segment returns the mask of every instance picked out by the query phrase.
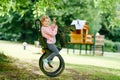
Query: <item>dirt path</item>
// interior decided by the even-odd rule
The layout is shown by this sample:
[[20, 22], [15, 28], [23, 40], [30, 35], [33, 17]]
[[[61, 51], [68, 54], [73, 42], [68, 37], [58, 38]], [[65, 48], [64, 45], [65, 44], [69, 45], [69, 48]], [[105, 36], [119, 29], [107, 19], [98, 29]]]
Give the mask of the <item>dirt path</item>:
[[[102, 56], [81, 56], [77, 53], [79, 53], [76, 49], [76, 53], [74, 55], [73, 53], [67, 54], [66, 49], [62, 49], [62, 51], [60, 53], [63, 57], [65, 61], [65, 63], [76, 64], [91, 65], [110, 68], [120, 69], [120, 64], [119, 62], [120, 58], [120, 54], [115, 53], [114, 54], [115, 55], [111, 55], [109, 54], [113, 54], [113, 53], [110, 53], [108, 54], [106, 51], [105, 54], [102, 58]], [[28, 45], [25, 51], [23, 48], [22, 43], [13, 43], [5, 41], [0, 41], [0, 51], [2, 51], [7, 55], [15, 58], [21, 60], [19, 61], [29, 63], [33, 65], [35, 64], [37, 68], [38, 66], [39, 68], [38, 63], [39, 59], [41, 55], [41, 50], [40, 48], [36, 48], [36, 47], [32, 45]], [[116, 58], [114, 57], [117, 56]], [[82, 52], [84, 52], [83, 50]]]

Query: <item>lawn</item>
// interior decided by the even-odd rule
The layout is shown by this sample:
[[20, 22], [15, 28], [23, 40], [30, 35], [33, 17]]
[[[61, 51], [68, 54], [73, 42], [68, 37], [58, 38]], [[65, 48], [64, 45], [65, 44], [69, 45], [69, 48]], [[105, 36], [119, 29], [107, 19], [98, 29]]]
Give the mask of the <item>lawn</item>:
[[[48, 77], [41, 73], [43, 72], [39, 71], [38, 67], [33, 66], [29, 64], [28, 63], [26, 67], [18, 68], [17, 65], [14, 64], [14, 62], [15, 60], [6, 56], [4, 54], [0, 54], [0, 79], [5, 80], [25, 80], [23, 79], [28, 80], [120, 80], [120, 69], [115, 69], [109, 68], [99, 67], [87, 65], [80, 65], [66, 64], [66, 68], [62, 74], [57, 77], [52, 78]], [[33, 67], [37, 69], [35, 70], [38, 70], [40, 74], [39, 75], [32, 72], [33, 71], [28, 70], [28, 68], [33, 68]], [[18, 63], [19, 61], [16, 60]], [[23, 63], [22, 65], [24, 65]]]
[[[80, 55], [76, 53], [77, 54], [71, 54], [73, 53], [67, 54], [64, 52], [67, 50], [63, 49], [63, 50], [61, 53], [65, 61], [66, 65], [66, 67], [63, 73], [57, 77], [51, 78], [46, 76], [41, 72], [37, 63], [38, 63], [38, 60], [36, 59], [40, 58], [37, 56], [40, 54], [36, 54], [35, 51], [32, 51], [30, 47], [32, 47], [32, 45], [31, 44], [27, 51], [22, 50], [21, 45], [21, 43], [16, 43], [3, 41], [1, 42], [0, 40], [0, 53], [1, 51], [0, 58], [0, 79], [5, 80], [41, 80], [120, 80], [120, 62], [119, 64], [120, 59], [120, 55], [117, 53], [105, 53], [105, 55], [103, 56], [98, 56]], [[25, 59], [24, 61], [29, 60], [30, 62], [23, 62], [22, 63], [21, 59]], [[6, 46], [11, 48], [9, 49], [8, 47], [6, 50], [5, 46], [8, 45]], [[11, 57], [7, 57], [10, 56], [11, 52], [12, 53]], [[35, 49], [33, 50], [38, 50], [39, 49]], [[31, 56], [27, 56], [28, 54]], [[14, 54], [16, 55], [13, 56], [13, 54]], [[30, 53], [31, 51], [32, 53], [32, 54]], [[26, 56], [28, 57], [26, 58], [25, 56]], [[23, 55], [22, 57], [20, 56]], [[4, 43], [4, 47], [3, 45]], [[19, 53], [20, 51], [20, 55]], [[32, 55], [32, 59], [31, 57]], [[32, 62], [31, 64], [31, 60]], [[13, 48], [15, 49], [12, 49]], [[22, 58], [19, 58], [20, 57]]]

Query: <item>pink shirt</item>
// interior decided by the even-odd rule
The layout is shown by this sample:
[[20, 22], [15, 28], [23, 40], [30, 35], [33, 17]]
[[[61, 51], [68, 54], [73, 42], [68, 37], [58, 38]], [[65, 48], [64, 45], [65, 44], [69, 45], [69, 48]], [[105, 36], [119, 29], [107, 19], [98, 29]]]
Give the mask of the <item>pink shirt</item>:
[[42, 36], [47, 39], [47, 43], [52, 44], [54, 44], [56, 41], [55, 36], [57, 33], [57, 26], [50, 26], [46, 27], [42, 26], [41, 28]]

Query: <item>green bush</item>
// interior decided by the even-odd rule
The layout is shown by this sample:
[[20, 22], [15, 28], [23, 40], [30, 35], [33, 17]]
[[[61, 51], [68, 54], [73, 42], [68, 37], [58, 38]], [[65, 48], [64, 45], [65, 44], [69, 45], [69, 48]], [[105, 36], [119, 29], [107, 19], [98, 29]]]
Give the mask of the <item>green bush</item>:
[[118, 50], [118, 46], [120, 46], [120, 42], [114, 42], [110, 40], [105, 40], [105, 51], [117, 52]]
[[109, 40], [105, 40], [105, 45], [104, 43], [105, 48], [105, 51], [112, 51], [114, 44], [113, 42]]
[[115, 42], [113, 48], [113, 52], [118, 52], [118, 47], [120, 46], [120, 42]]
[[111, 40], [114, 41], [119, 41], [120, 43], [120, 28], [114, 28], [112, 31], [113, 36]]

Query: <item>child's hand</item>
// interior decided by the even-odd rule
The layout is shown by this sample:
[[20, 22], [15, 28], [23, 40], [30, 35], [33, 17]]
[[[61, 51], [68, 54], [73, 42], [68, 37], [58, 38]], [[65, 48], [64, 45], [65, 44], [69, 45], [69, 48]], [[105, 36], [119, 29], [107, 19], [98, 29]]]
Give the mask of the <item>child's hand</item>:
[[56, 27], [57, 27], [55, 18], [54, 17], [52, 25], [54, 29]]
[[54, 17], [53, 22], [55, 25], [56, 23], [56, 21]]

